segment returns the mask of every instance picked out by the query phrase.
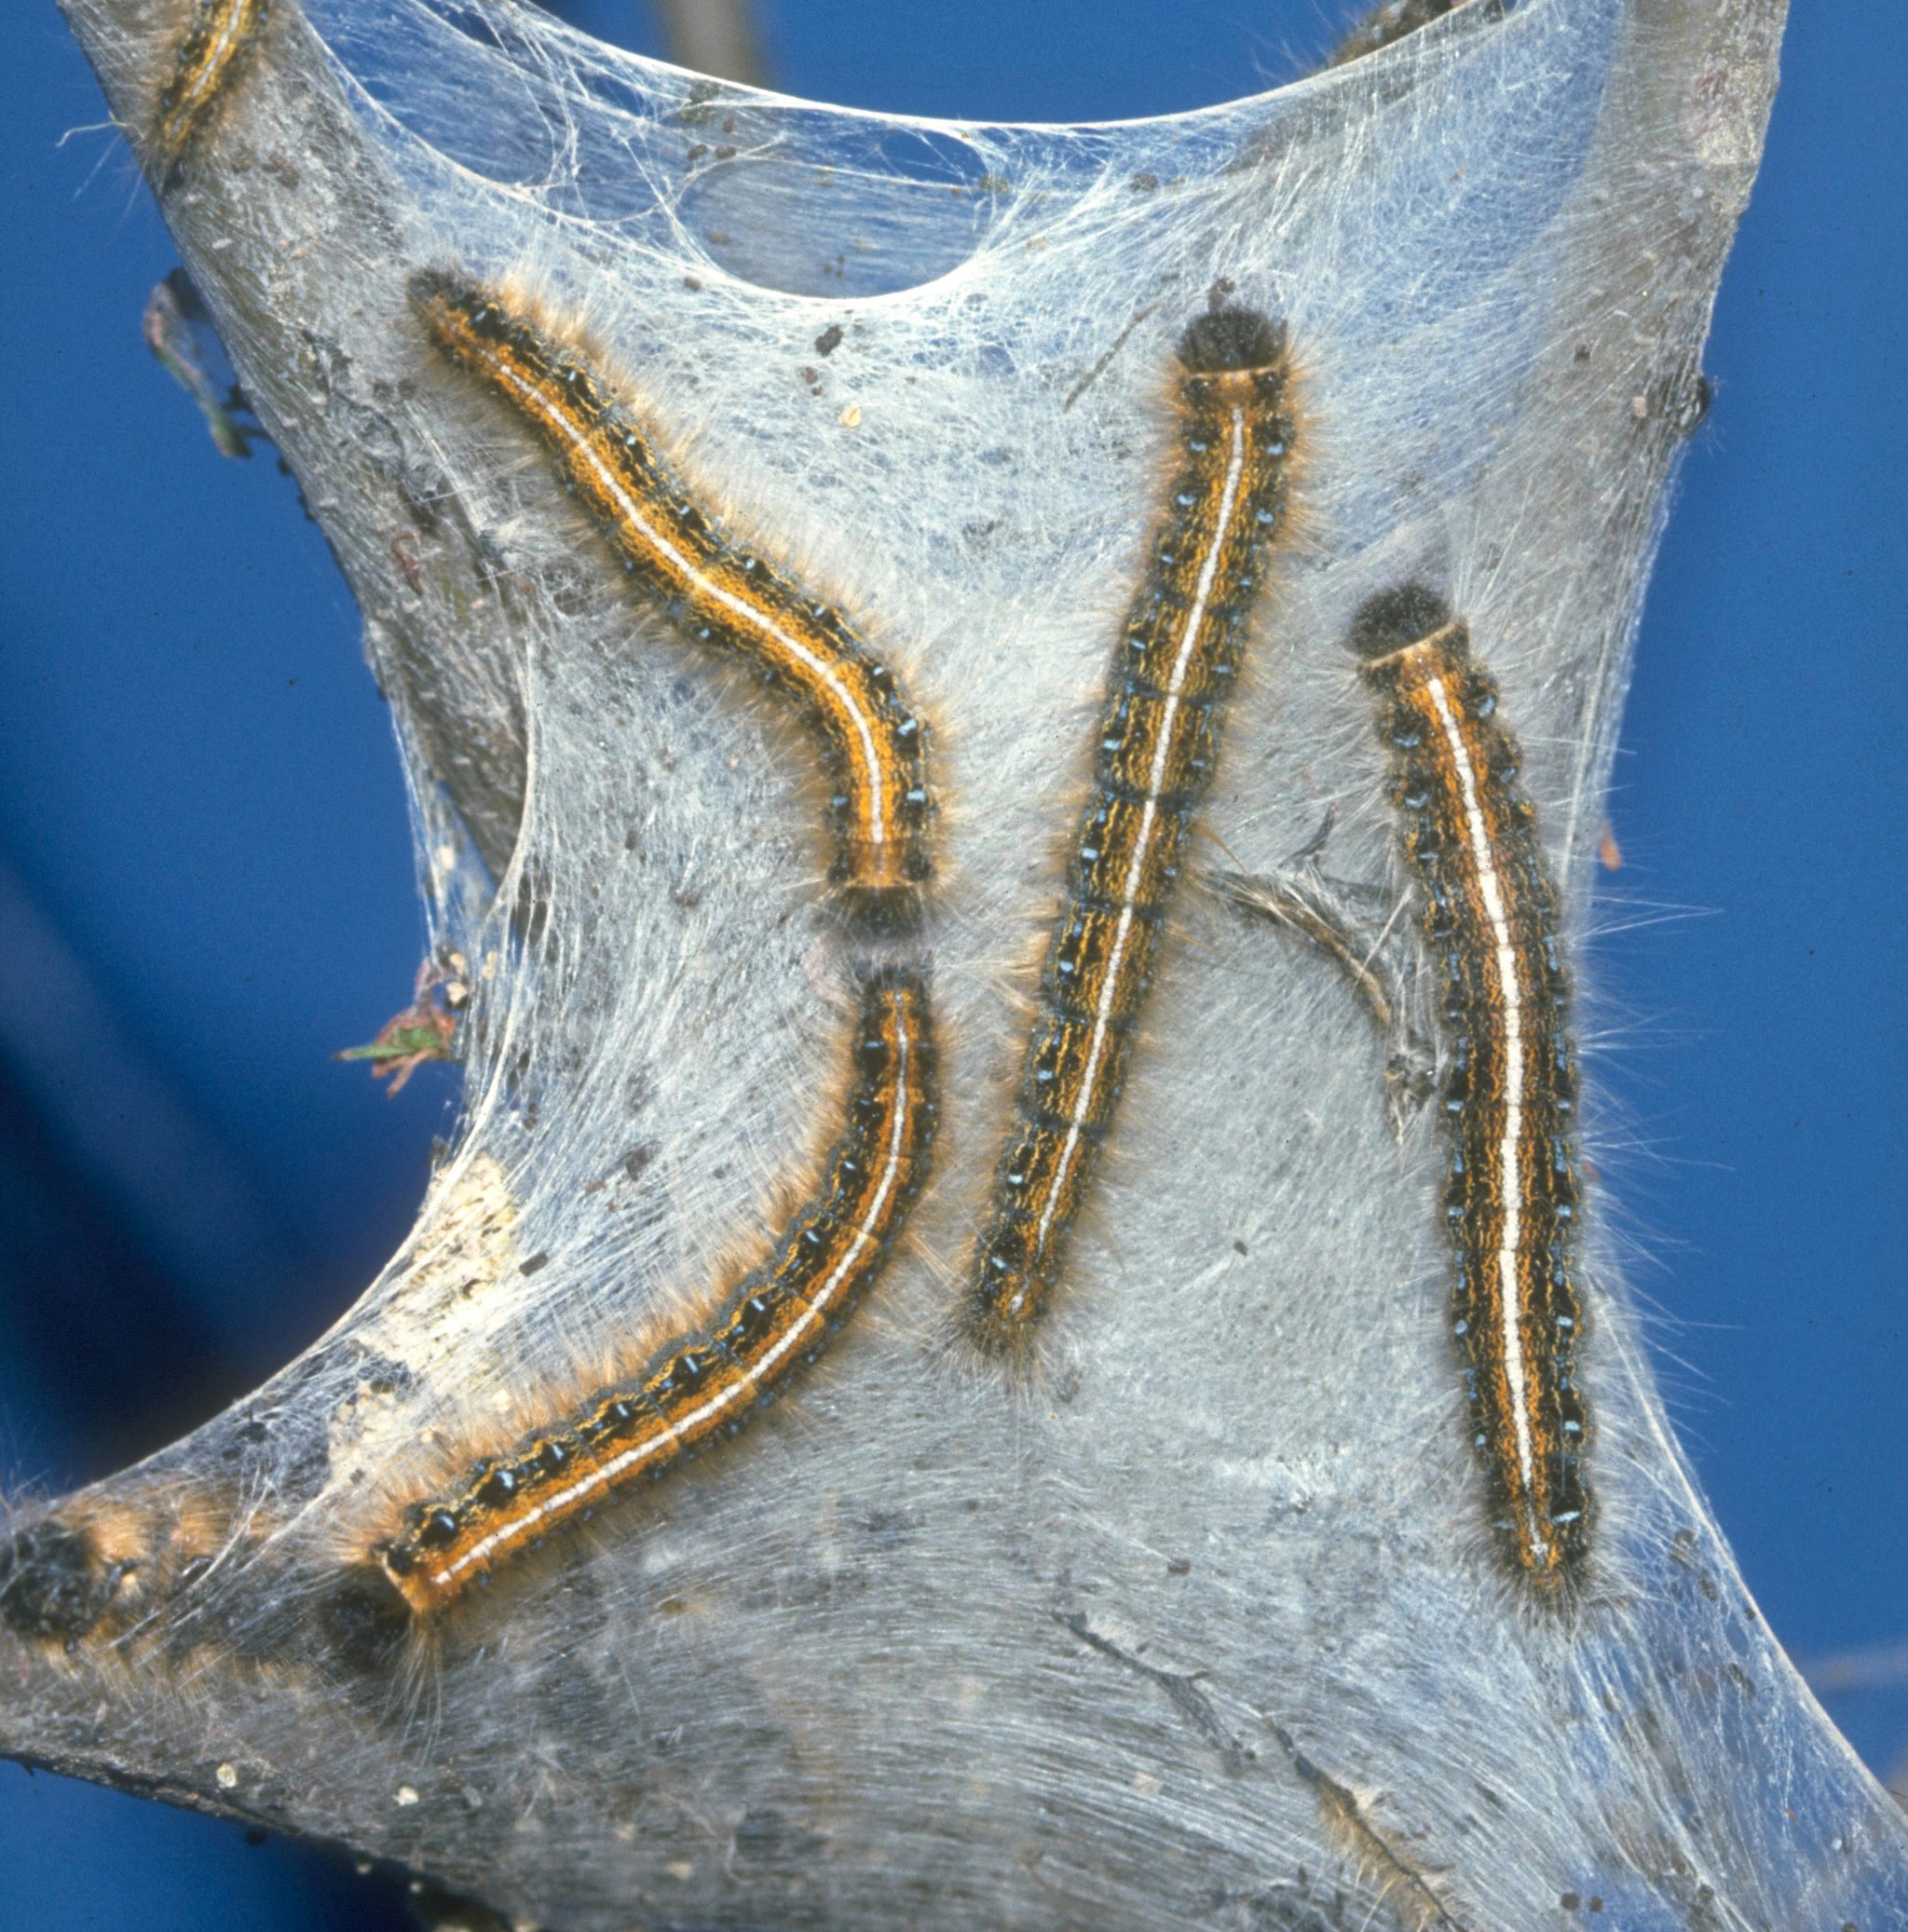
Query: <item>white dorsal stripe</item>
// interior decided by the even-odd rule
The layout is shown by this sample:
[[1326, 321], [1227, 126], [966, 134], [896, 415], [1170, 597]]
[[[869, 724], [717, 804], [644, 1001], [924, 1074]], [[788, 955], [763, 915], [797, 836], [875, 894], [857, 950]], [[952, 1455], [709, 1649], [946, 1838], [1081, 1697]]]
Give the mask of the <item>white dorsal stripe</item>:
[[251, 24], [248, 7], [239, 0], [228, 7], [202, 60], [190, 89], [174, 114], [175, 120], [187, 117], [204, 99], [223, 82], [225, 66]]
[[1538, 1549], [1549, 1540], [1533, 1507], [1536, 1490], [1533, 1441], [1528, 1409], [1528, 1382], [1520, 1317], [1518, 1263], [1521, 1229], [1521, 1137], [1526, 1046], [1516, 947], [1471, 755], [1443, 678], [1435, 674], [1425, 681], [1459, 782], [1470, 853], [1491, 935], [1489, 963], [1495, 975], [1504, 1018], [1505, 1092], [1503, 1122], [1496, 1155], [1505, 1214], [1497, 1251], [1489, 1260], [1498, 1278], [1501, 1335], [1529, 1535]]
[[1136, 907], [1158, 820], [1159, 799], [1186, 679], [1200, 644], [1223, 548], [1236, 510], [1247, 450], [1247, 411], [1235, 405], [1231, 412], [1231, 445], [1215, 526], [1179, 641], [1165, 699], [1165, 710], [1149, 777], [1139, 829], [1123, 891], [1114, 938], [1097, 1009], [1086, 1064], [1054, 1177], [1036, 1231], [1035, 1256], [1044, 1251], [1069, 1172], [1078, 1156], [1085, 1121], [1091, 1113], [1109, 1041], [1112, 1009], [1119, 994], [1123, 967], [1137, 914]]

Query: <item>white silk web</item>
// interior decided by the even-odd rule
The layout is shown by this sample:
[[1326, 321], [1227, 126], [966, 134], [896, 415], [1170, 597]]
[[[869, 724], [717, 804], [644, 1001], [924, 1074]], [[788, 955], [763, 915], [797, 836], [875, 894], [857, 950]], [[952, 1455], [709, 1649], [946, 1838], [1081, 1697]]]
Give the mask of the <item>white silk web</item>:
[[[1371, 713], [1342, 640], [1360, 602], [1415, 576], [1447, 592], [1497, 677], [1575, 932], [1635, 621], [1723, 256], [1759, 156], [1781, 7], [1761, 0], [1543, 0], [1465, 7], [1383, 50], [1261, 98], [1163, 120], [1083, 129], [924, 124], [781, 100], [639, 61], [496, 0], [314, 0], [277, 8], [167, 211], [245, 381], [350, 575], [406, 750], [435, 938], [469, 983], [467, 1116], [410, 1244], [342, 1325], [248, 1403], [102, 1493], [131, 1516], [219, 1517], [222, 1561], [153, 1611], [151, 1682], [76, 1652], [34, 1692], [45, 1754], [85, 1770], [99, 1685], [173, 1789], [194, 1792], [236, 1728], [264, 1771], [205, 1799], [413, 1866], [528, 1925], [1368, 1925], [1728, 1927], [1884, 1924], [1908, 1901], [1904, 1832], [1762, 1627], [1663, 1423], [1592, 1197], [1585, 1255], [1598, 1558], [1573, 1612], [1533, 1608], [1496, 1566], [1447, 1332], [1436, 1109], [1392, 1131], [1383, 1040], [1342, 966], [1185, 882], [1165, 940], [1137, 1063], [1031, 1387], [969, 1359], [949, 1319], [991, 1183], [1111, 652], [1163, 492], [1172, 345], [1193, 314], [1229, 294], [1288, 323], [1299, 397], [1298, 527], [1254, 628], [1193, 868], [1275, 876], [1329, 818], [1322, 866], [1387, 907], [1403, 881]], [[334, 1581], [408, 1503], [690, 1321], [784, 1219], [837, 1128], [852, 966], [871, 948], [829, 910], [820, 778], [808, 735], [641, 602], [520, 426], [429, 350], [404, 293], [416, 269], [448, 268], [533, 299], [646, 414], [727, 525], [855, 615], [932, 721], [938, 878], [906, 952], [931, 971], [945, 1086], [934, 1184], [852, 1327], [747, 1434], [500, 1579], [385, 1681], [327, 1656]], [[165, 43], [88, 0], [75, 17], [129, 120]]]

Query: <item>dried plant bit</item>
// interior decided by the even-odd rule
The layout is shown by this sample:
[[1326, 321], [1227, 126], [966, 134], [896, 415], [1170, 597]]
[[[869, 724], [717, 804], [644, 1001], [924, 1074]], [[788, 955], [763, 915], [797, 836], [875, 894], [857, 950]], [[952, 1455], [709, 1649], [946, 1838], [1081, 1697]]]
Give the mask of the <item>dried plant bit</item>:
[[266, 18], [268, 0], [192, 0], [192, 18], [180, 42], [171, 71], [161, 89], [147, 146], [149, 173], [162, 186], [167, 184], [211, 120], [257, 40]]
[[1340, 966], [1366, 1003], [1381, 1031], [1389, 1036], [1400, 1021], [1402, 992], [1375, 936], [1362, 934], [1356, 918], [1315, 869], [1308, 866], [1274, 874], [1252, 875], [1219, 870], [1206, 876], [1206, 883], [1237, 910], [1251, 914], [1305, 937]]
[[[716, 1438], [734, 1434], [804, 1364], [815, 1360], [879, 1272], [927, 1176], [938, 1109], [936, 1059], [925, 982], [910, 970], [886, 967], [870, 974], [863, 988], [845, 1128], [827, 1162], [820, 1188], [785, 1231], [770, 1259], [741, 1282], [707, 1327], [672, 1340], [639, 1377], [592, 1396], [558, 1422], [532, 1432], [505, 1455], [477, 1461], [463, 1481], [442, 1497], [410, 1506], [399, 1532], [374, 1546], [373, 1557], [412, 1612], [424, 1614], [450, 1603], [480, 1578], [564, 1525], [588, 1515], [640, 1478], [659, 1476]], [[339, 1614], [350, 1631], [375, 1636], [380, 1621], [356, 1601]]]
[[1522, 1576], [1545, 1591], [1575, 1579], [1589, 1551], [1590, 1501], [1584, 1472], [1587, 1420], [1575, 1364], [1584, 1310], [1573, 1275], [1579, 1193], [1574, 1163], [1576, 1080], [1570, 1027], [1571, 993], [1535, 811], [1519, 785], [1519, 750], [1497, 716], [1497, 687], [1470, 654], [1467, 628], [1437, 593], [1415, 582], [1372, 599], [1357, 614], [1349, 641], [1378, 700], [1406, 850], [1420, 877], [1424, 943], [1441, 975], [1447, 1064], [1444, 1102], [1452, 1144], [1444, 1215], [1456, 1255], [1452, 1329], [1464, 1360], [1474, 1442], [1489, 1473], [1504, 1542]]
[[836, 847], [831, 875], [851, 907], [881, 923], [906, 924], [931, 872], [925, 723], [904, 694], [893, 668], [879, 659], [843, 614], [730, 538], [715, 506], [696, 495], [663, 459], [651, 429], [612, 393], [579, 352], [500, 295], [445, 275], [423, 274], [412, 282], [412, 300], [438, 348], [532, 425], [562, 477], [634, 576], [690, 638], [738, 659], [788, 696], [818, 733], [830, 790], [827, 811]]
[[1220, 870], [1206, 875], [1205, 883], [1236, 910], [1294, 932], [1339, 966], [1366, 1006], [1387, 1048], [1383, 1078], [1394, 1133], [1400, 1138], [1429, 1096], [1435, 1082], [1436, 1060], [1434, 1045], [1415, 1023], [1413, 989], [1393, 961], [1384, 922], [1372, 919], [1351, 905], [1351, 889], [1341, 887], [1307, 861], [1271, 874], [1256, 875]]
[[986, 1355], [1019, 1354], [1031, 1345], [1114, 1111], [1150, 979], [1153, 951], [1194, 814], [1211, 780], [1224, 714], [1273, 541], [1285, 523], [1288, 461], [1294, 438], [1284, 326], [1249, 308], [1219, 306], [1194, 320], [1180, 337], [1176, 393], [1180, 455], [1144, 582], [1127, 615], [1094, 750], [1094, 791], [1072, 846], [1069, 889], [1053, 932], [1012, 1136], [998, 1172], [990, 1218], [976, 1250], [963, 1319], [971, 1340]]

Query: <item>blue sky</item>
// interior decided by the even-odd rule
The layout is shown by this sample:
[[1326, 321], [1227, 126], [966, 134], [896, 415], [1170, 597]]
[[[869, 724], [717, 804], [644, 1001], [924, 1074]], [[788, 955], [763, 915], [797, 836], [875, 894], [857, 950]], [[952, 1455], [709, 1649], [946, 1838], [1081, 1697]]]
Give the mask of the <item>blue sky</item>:
[[[0, 1472], [62, 1487], [160, 1442], [285, 1359], [344, 1308], [409, 1223], [434, 1135], [449, 1128], [450, 1078], [427, 1071], [395, 1105], [328, 1054], [368, 1035], [404, 1000], [422, 940], [396, 757], [337, 571], [272, 458], [224, 462], [140, 339], [142, 305], [176, 257], [121, 144], [96, 129], [104, 106], [52, 7], [34, 7], [12, 41], [0, 156], [17, 276], [1, 320], [9, 466], [0, 473], [0, 855], [133, 1067], [219, 1148], [270, 1284], [246, 1294], [140, 1198], [101, 1182], [53, 1023], [0, 1036]], [[1908, 741], [1901, 212], [1908, 204], [1900, 38], [1848, 32], [1847, 9], [1807, 7], [1792, 20], [1765, 171], [1725, 280], [1707, 361], [1717, 401], [1691, 452], [1649, 601], [1611, 816], [1625, 856], [1599, 918], [1588, 1031], [1630, 1145], [1608, 1165], [1642, 1257], [1636, 1270], [1674, 1415], [1772, 1626], [1801, 1659], [1908, 1637], [1901, 1155], [1903, 1136], [1903, 743]], [[786, 90], [873, 107], [983, 118], [1106, 118], [1193, 107], [1288, 77], [1329, 44], [1338, 14], [1325, 0], [914, 2], [783, 0], [764, 11], [771, 75]], [[23, 1922], [104, 1928], [378, 1926], [388, 1896], [314, 1855], [245, 1845], [233, 1829], [0, 1766], [0, 1869], [26, 1891]], [[1837, 1696], [1831, 1709], [1879, 1771], [1908, 1760], [1908, 1683]], [[572, 19], [650, 52], [662, 50], [642, 0], [574, 0]]]

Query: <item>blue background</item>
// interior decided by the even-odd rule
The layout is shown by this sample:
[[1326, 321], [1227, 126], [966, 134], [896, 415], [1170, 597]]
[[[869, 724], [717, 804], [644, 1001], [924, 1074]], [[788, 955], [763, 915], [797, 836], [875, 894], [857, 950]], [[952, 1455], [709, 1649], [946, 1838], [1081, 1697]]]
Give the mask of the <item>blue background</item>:
[[[279, 1365], [344, 1310], [410, 1223], [434, 1136], [451, 1125], [451, 1074], [428, 1068], [397, 1102], [330, 1056], [403, 1005], [422, 942], [396, 757], [342, 581], [272, 456], [226, 462], [140, 339], [144, 296], [176, 259], [78, 53], [48, 5], [15, 23], [0, 145], [13, 280], [0, 320], [7, 464], [0, 472], [0, 1473], [12, 1488], [63, 1489], [162, 1443]], [[1901, 364], [1904, 44], [1845, 7], [1807, 5], [1792, 20], [1765, 170], [1725, 280], [1707, 360], [1717, 403], [1693, 447], [1647, 610], [1611, 815], [1626, 860], [1603, 898], [1584, 1030], [1626, 1144], [1604, 1162], [1640, 1251], [1632, 1271], [1683, 1435], [1771, 1625], [1802, 1661], [1908, 1637], [1901, 1172], [1904, 1114], [1902, 751], [1908, 727]], [[1333, 0], [779, 1], [762, 16], [770, 77], [787, 91], [875, 107], [971, 117], [1094, 119], [1195, 107], [1290, 76], [1334, 37]], [[238, 1829], [0, 1765], [0, 1924], [151, 1931], [385, 1926], [403, 1921], [396, 1888], [309, 1849], [247, 1845]], [[1908, 1672], [1829, 1704], [1875, 1769], [1908, 1786]], [[651, 53], [664, 48], [642, 0], [574, 0], [571, 19]], [[155, 1143], [193, 1150], [184, 1180], [149, 1172]]]

